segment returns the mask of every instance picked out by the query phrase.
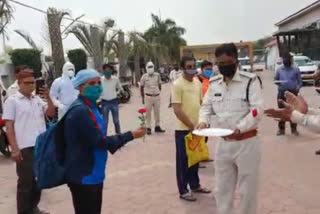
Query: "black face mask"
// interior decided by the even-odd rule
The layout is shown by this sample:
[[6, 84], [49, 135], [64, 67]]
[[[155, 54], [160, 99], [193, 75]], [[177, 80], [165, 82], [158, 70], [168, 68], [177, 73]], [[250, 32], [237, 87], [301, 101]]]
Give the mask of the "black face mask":
[[290, 59], [284, 59], [283, 62], [284, 66], [287, 67], [291, 67], [292, 64]]
[[230, 65], [218, 66], [219, 68], [220, 73], [225, 77], [233, 77], [236, 71], [236, 64], [228, 64]]

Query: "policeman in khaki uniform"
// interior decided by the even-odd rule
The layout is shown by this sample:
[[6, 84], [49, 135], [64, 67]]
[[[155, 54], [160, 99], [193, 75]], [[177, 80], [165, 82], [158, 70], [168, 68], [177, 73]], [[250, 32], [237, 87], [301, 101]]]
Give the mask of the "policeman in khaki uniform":
[[255, 74], [237, 71], [238, 63], [238, 52], [236, 46], [232, 43], [230, 44], [224, 44], [217, 48], [215, 53], [219, 67], [220, 75], [211, 78], [209, 89], [205, 97], [200, 111], [199, 124], [196, 128], [201, 129], [209, 127], [211, 115], [215, 124], [210, 127], [230, 129], [234, 131], [231, 135], [225, 137], [218, 140], [215, 153], [216, 191], [215, 195], [217, 203], [218, 214], [233, 214], [233, 198], [236, 187], [238, 183], [241, 196], [241, 205], [239, 214], [257, 214], [257, 201], [258, 179], [260, 160], [260, 141], [257, 135], [258, 124], [263, 116], [263, 101], [261, 91], [261, 83]]
[[154, 110], [155, 124], [155, 132], [163, 133], [166, 130], [161, 129], [160, 124], [160, 99], [161, 83], [161, 79], [159, 73], [155, 73], [154, 64], [150, 61], [149, 61], [146, 66], [147, 73], [144, 74], [141, 79], [140, 83], [140, 87], [141, 91], [142, 101], [145, 106], [147, 110], [147, 134], [150, 135], [152, 131], [151, 130], [151, 113], [152, 109]]

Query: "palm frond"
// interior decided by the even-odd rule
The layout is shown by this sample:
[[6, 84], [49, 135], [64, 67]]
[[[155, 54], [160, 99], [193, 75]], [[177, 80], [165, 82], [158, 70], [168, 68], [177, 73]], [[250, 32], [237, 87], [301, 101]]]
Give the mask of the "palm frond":
[[32, 38], [30, 34], [25, 31], [21, 30], [14, 30], [14, 32], [15, 32], [23, 38], [25, 39], [25, 40], [32, 48], [40, 51], [42, 49], [38, 47]]

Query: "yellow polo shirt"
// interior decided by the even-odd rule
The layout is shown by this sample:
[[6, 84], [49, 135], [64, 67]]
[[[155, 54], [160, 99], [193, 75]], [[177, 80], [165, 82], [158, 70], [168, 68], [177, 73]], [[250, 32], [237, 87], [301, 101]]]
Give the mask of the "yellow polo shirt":
[[[175, 104], [181, 104], [182, 106], [182, 110], [195, 125], [198, 123], [199, 116], [199, 112], [202, 100], [202, 86], [200, 81], [196, 78], [191, 82], [187, 80], [183, 77], [179, 77], [173, 84], [172, 91], [172, 103]], [[189, 128], [183, 123], [178, 119], [177, 118], [176, 126], [176, 130], [189, 130]]]

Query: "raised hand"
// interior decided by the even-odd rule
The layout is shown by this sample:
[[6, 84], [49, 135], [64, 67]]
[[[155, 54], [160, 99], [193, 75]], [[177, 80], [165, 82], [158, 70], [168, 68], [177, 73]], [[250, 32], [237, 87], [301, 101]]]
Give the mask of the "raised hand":
[[293, 108], [293, 109], [302, 113], [305, 114], [308, 112], [308, 106], [306, 102], [302, 96], [297, 96], [290, 92], [286, 92], [285, 94], [285, 98], [286, 98], [288, 104], [290, 104]]

